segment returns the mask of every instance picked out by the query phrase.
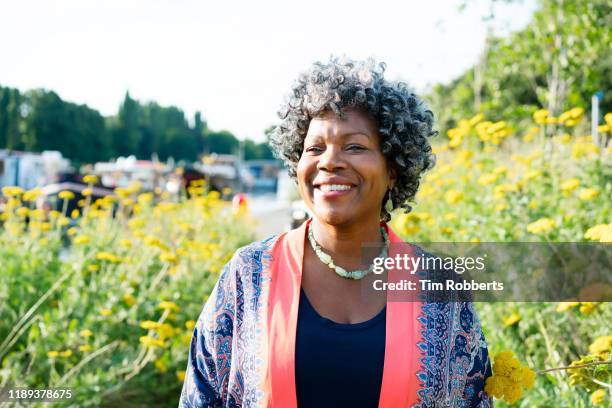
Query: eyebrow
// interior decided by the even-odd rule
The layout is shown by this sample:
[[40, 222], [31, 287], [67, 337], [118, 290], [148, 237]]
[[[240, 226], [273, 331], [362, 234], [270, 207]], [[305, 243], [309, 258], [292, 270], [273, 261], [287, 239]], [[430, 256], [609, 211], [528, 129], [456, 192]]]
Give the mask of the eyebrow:
[[[368, 138], [368, 140], [372, 136], [368, 134], [363, 132], [357, 131], [356, 132], [352, 132], [341, 134], [338, 136], [341, 138], [346, 138], [357, 135], [362, 135]], [[317, 138], [324, 137], [320, 134], [316, 134], [312, 136], [310, 137], [312, 138]]]

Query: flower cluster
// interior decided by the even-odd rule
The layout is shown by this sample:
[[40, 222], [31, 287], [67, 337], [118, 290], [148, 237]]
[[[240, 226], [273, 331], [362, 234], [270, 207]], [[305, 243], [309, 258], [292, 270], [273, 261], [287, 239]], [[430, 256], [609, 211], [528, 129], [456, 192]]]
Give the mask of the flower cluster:
[[498, 398], [502, 398], [509, 403], [513, 404], [521, 398], [523, 392], [523, 388], [532, 389], [534, 384], [536, 373], [526, 366], [521, 364], [511, 351], [503, 351], [495, 355], [493, 366], [493, 376], [487, 378], [485, 385], [485, 392], [491, 396]]

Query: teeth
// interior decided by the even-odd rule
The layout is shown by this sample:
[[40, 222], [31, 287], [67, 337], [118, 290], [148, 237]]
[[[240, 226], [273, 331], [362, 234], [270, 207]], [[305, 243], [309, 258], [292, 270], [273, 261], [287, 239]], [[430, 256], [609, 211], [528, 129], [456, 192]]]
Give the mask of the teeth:
[[344, 190], [348, 190], [352, 187], [348, 185], [334, 185], [324, 184], [319, 187], [321, 191], [327, 192], [332, 191]]

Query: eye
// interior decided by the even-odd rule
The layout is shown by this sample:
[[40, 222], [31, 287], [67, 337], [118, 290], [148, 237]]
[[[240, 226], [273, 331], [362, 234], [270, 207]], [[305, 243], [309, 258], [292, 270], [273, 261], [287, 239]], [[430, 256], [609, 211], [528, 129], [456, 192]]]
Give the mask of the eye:
[[347, 145], [347, 150], [358, 151], [368, 150], [364, 147], [364, 146], [356, 144], [352, 144], [348, 146]]
[[322, 147], [318, 146], [314, 145], [316, 146], [311, 146], [305, 149], [306, 152], [319, 153], [323, 151], [324, 150]]

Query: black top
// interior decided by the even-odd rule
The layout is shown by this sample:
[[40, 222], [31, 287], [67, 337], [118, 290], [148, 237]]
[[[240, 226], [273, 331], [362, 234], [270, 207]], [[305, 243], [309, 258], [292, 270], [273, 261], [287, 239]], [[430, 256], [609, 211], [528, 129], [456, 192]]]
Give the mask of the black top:
[[358, 408], [378, 408], [384, 361], [386, 320], [386, 306], [378, 315], [367, 321], [354, 324], [341, 324], [320, 316], [312, 306], [306, 296], [301, 288], [297, 326], [295, 365], [297, 400], [299, 408], [341, 408], [345, 407]]

